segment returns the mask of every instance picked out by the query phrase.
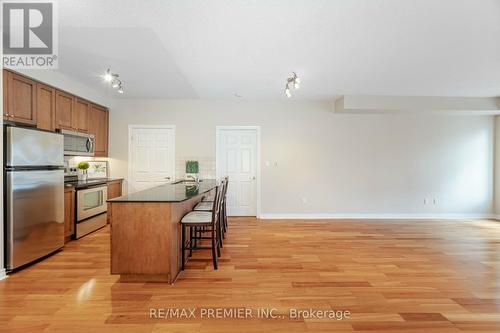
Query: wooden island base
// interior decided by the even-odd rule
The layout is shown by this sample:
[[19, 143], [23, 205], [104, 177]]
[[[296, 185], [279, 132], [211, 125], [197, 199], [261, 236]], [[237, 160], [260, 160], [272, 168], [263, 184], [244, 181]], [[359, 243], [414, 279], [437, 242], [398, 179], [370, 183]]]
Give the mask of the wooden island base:
[[181, 229], [180, 221], [185, 214], [192, 210], [195, 205], [202, 200], [202, 194], [181, 202], [108, 202], [108, 214], [110, 214], [111, 228], [111, 274], [120, 274], [120, 282], [164, 282], [173, 283], [180, 271], [181, 265], [181, 247], [180, 243]]

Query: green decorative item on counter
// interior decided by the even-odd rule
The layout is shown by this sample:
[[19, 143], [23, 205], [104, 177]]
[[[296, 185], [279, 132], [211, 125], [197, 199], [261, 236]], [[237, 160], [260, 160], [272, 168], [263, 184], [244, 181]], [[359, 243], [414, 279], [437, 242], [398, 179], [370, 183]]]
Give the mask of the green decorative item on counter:
[[197, 174], [199, 171], [199, 165], [198, 161], [186, 161], [186, 173], [189, 174]]
[[85, 181], [86, 181], [88, 177], [87, 170], [89, 169], [90, 165], [88, 162], [84, 161], [78, 163], [77, 167], [80, 171], [81, 169], [81, 174], [78, 174], [78, 180]]
[[83, 161], [79, 163], [78, 162], [77, 168], [81, 170], [87, 170], [89, 167], [90, 166], [88, 162], [84, 161]]

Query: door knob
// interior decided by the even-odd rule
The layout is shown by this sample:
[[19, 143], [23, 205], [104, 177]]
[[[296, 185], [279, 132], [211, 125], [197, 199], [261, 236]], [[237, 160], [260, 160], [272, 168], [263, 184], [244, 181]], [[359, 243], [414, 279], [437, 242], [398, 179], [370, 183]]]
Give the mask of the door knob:
[[255, 180], [256, 178], [257, 177], [254, 176], [250, 177], [250, 180]]
[[165, 177], [166, 180], [170, 180], [170, 177]]

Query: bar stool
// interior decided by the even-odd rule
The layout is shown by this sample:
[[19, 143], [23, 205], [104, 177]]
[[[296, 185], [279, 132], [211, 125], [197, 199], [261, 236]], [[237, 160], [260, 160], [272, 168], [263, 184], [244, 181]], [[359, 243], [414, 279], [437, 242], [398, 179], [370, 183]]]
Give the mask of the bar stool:
[[[212, 192], [208, 192], [210, 193], [202, 198], [202, 202], [213, 202], [214, 200], [214, 199], [213, 190]], [[226, 182], [228, 181], [228, 177], [227, 176], [223, 178], [227, 181]]]
[[[185, 251], [188, 249], [191, 257], [192, 251], [198, 249], [211, 249], [214, 269], [217, 269], [217, 257], [221, 256], [220, 249], [220, 241], [218, 236], [218, 227], [221, 214], [222, 188], [222, 183], [215, 188], [215, 199], [213, 209], [212, 211], [192, 211], [186, 214], [181, 220], [181, 240], [182, 264], [181, 269], [184, 270], [185, 264]], [[203, 227], [206, 231], [211, 233], [210, 237], [205, 237], [193, 235], [194, 228], [201, 228]], [[196, 241], [199, 239], [211, 239], [211, 246], [197, 246]], [[190, 238], [188, 242], [186, 242], [186, 228], [189, 227], [190, 234]]]
[[[221, 202], [221, 217], [218, 221], [218, 234], [220, 242], [220, 246], [222, 249], [223, 245], [224, 234], [226, 230], [227, 219], [227, 215], [225, 209], [226, 197], [228, 182], [228, 177], [225, 177], [222, 181], [222, 187], [221, 191], [222, 195]], [[212, 211], [214, 203], [213, 201], [202, 201], [195, 206], [193, 210], [196, 211]], [[195, 234], [203, 232], [203, 230], [195, 230]]]

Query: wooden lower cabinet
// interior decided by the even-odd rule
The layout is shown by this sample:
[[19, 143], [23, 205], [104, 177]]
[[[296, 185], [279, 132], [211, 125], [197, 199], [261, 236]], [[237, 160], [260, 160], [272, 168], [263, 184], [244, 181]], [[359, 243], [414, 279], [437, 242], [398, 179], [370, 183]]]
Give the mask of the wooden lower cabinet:
[[64, 226], [65, 242], [68, 242], [75, 233], [75, 187], [66, 187], [64, 194]]
[[122, 196], [122, 180], [116, 180], [109, 182], [107, 185], [107, 195], [108, 199], [112, 199], [117, 197]]
[[[115, 180], [107, 183], [107, 197], [108, 199], [112, 199], [117, 197], [122, 196], [122, 180]], [[109, 208], [109, 203], [108, 205], [107, 218], [107, 222], [110, 223], [111, 219], [111, 211]]]

